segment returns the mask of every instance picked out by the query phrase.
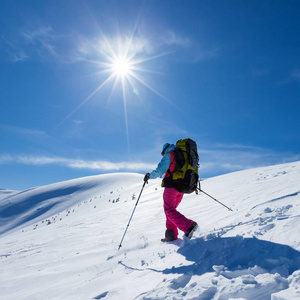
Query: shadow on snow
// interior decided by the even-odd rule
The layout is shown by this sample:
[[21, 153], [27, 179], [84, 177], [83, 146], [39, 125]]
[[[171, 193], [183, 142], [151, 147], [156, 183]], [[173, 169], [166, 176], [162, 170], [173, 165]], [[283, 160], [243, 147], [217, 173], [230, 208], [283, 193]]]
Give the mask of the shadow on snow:
[[[190, 241], [189, 244], [179, 248], [177, 252], [186, 257], [187, 260], [195, 263], [187, 266], [174, 267], [161, 271], [166, 274], [186, 274], [190, 272], [194, 274], [201, 275], [207, 272], [213, 272], [221, 269], [233, 271], [251, 268], [257, 266], [262, 269], [260, 273], [264, 271], [273, 274], [277, 273], [286, 278], [296, 270], [300, 269], [300, 253], [289, 246], [270, 242], [253, 238], [244, 238], [241, 236], [220, 238], [214, 238], [210, 240], [206, 240], [200, 238]], [[216, 266], [222, 266], [220, 269]]]
[[[3, 229], [0, 229], [0, 235], [8, 231], [36, 218], [45, 213], [60, 202], [61, 197], [67, 197], [78, 191], [83, 188], [77, 186], [72, 187], [62, 188], [56, 190], [30, 195], [21, 202], [12, 202], [10, 201], [0, 209], [0, 225], [7, 223], [9, 224]], [[14, 223], [8, 223], [7, 219], [8, 220], [14, 220]], [[21, 194], [35, 189], [31, 189], [24, 192], [20, 192], [19, 194]], [[10, 197], [5, 198], [9, 199]]]

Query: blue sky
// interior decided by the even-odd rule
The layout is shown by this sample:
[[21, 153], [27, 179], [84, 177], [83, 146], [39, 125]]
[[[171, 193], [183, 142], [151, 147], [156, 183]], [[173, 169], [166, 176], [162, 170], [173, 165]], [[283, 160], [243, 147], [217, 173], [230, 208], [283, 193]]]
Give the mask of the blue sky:
[[113, 172], [134, 172], [143, 173], [152, 170], [160, 159], [161, 146], [166, 142], [174, 143], [181, 138], [190, 137], [198, 143], [201, 167], [199, 176], [208, 177], [253, 167], [300, 160], [299, 116], [300, 108], [300, 1], [181, 1], [70, 1], [59, 0], [45, 1], [1, 1], [0, 22], [0, 188], [23, 189], [84, 176]]

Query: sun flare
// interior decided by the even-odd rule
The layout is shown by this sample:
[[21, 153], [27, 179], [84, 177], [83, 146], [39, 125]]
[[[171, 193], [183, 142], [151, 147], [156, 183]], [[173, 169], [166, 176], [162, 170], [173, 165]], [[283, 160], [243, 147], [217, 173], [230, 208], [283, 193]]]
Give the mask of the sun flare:
[[98, 87], [89, 95], [63, 120], [55, 127], [57, 128], [68, 119], [87, 102], [106, 86], [112, 83], [112, 87], [108, 101], [110, 101], [116, 91], [120, 90], [122, 93], [121, 99], [123, 103], [126, 135], [127, 139], [128, 153], [130, 153], [129, 140], [129, 134], [127, 112], [127, 106], [128, 100], [132, 97], [141, 97], [139, 90], [139, 86], [144, 86], [154, 93], [168, 102], [170, 101], [149, 84], [145, 75], [151, 73], [155, 74], [156, 72], [145, 68], [150, 61], [169, 54], [171, 52], [150, 56], [148, 54], [148, 41], [144, 39], [135, 36], [135, 30], [130, 37], [126, 36], [118, 36], [115, 38], [109, 38], [103, 34], [99, 40], [95, 45], [97, 55], [91, 59], [85, 60], [95, 65], [98, 69], [95, 74], [103, 75], [104, 74], [108, 76], [98, 85]]
[[131, 70], [132, 64], [129, 59], [123, 58], [124, 57], [119, 57], [115, 59], [112, 64], [112, 69], [115, 75], [117, 76], [121, 76], [121, 77], [125, 76], [125, 77], [129, 75]]

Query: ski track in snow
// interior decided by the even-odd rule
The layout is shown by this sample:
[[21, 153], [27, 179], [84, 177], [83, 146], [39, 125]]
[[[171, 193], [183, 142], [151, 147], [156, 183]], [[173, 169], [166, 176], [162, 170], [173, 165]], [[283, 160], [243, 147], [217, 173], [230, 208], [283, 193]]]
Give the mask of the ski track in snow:
[[191, 241], [178, 240], [168, 244], [159, 243], [164, 233], [164, 218], [160, 180], [149, 181], [144, 190], [120, 250], [117, 249], [142, 186], [143, 175], [125, 173], [93, 176], [17, 192], [0, 189], [0, 299], [106, 299], [178, 299], [227, 300], [231, 299], [280, 300], [300, 299], [300, 193], [299, 189], [300, 171], [300, 162], [243, 171], [208, 179], [202, 182], [202, 188], [235, 211], [230, 213], [223, 207], [204, 195], [186, 195], [178, 210], [197, 221], [200, 227]]

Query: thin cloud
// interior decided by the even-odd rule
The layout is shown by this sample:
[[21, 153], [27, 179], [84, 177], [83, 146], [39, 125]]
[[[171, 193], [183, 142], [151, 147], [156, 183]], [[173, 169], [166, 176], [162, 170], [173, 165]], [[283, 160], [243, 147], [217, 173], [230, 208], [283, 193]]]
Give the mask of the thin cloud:
[[101, 35], [88, 38], [84, 37], [79, 34], [73, 36], [73, 42], [75, 46], [72, 53], [73, 61], [89, 60], [91, 61], [106, 55], [111, 52], [112, 48], [116, 49], [121, 45], [131, 52], [137, 54], [154, 56], [157, 53], [163, 53], [158, 56], [171, 55], [169, 54], [176, 53], [176, 60], [186, 60], [193, 63], [208, 59], [213, 59], [219, 57], [219, 51], [216, 47], [212, 48], [205, 47], [194, 40], [191, 37], [182, 35], [175, 31], [170, 29], [169, 29], [164, 32], [159, 33], [158, 38], [147, 39], [146, 36], [136, 35], [134, 37], [125, 35], [110, 36], [106, 36], [102, 33]]
[[150, 40], [144, 36], [137, 34], [132, 36], [124, 35], [107, 36], [102, 33], [90, 37], [86, 37], [77, 32], [71, 32], [64, 34], [59, 34], [50, 26], [42, 26], [33, 30], [27, 29], [23, 29], [19, 32], [21, 37], [17, 45], [10, 42], [7, 46], [11, 51], [11, 60], [17, 62], [38, 57], [40, 59], [47, 60], [54, 59], [64, 63], [75, 63], [79, 61], [95, 61], [111, 52], [112, 47], [117, 49], [121, 44], [129, 51], [136, 54], [145, 55], [155, 55], [155, 53], [163, 53], [163, 55], [176, 53], [176, 60], [186, 60], [193, 63], [208, 59], [212, 59], [219, 56], [219, 52], [217, 48], [212, 48], [201, 45], [188, 35], [183, 35], [171, 29], [161, 33], [158, 38], [153, 38]]
[[176, 61], [185, 61], [189, 63], [197, 63], [201, 61], [207, 60], [214, 59], [219, 57], [219, 51], [218, 47], [211, 47], [200, 43], [196, 41], [191, 37], [187, 35], [183, 35], [173, 30], [169, 29], [160, 35], [160, 37], [158, 40], [158, 45], [160, 44], [161, 47], [171, 47], [173, 51], [176, 55]]
[[135, 171], [135, 172], [153, 169], [156, 165], [137, 162], [120, 162], [98, 161], [80, 160], [61, 157], [51, 157], [43, 156], [23, 155], [15, 156], [7, 155], [0, 155], [0, 164], [8, 164], [12, 163], [28, 165], [36, 166], [51, 165], [57, 165], [73, 169], [83, 169], [103, 172], [108, 171]]
[[141, 54], [146, 54], [148, 55], [153, 54], [153, 48], [149, 40], [145, 38], [138, 36], [130, 37], [126, 35], [122, 36], [118, 35], [112, 37], [110, 36], [105, 36], [102, 32], [102, 35], [92, 37], [88, 38], [84, 37], [79, 34], [72, 36], [73, 46], [72, 59], [75, 63], [75, 61], [85, 61], [96, 62], [97, 64], [101, 64], [98, 58], [109, 58], [113, 49], [119, 49], [120, 53], [124, 53], [124, 51], [132, 53], [136, 55]]
[[2, 45], [8, 55], [10, 61], [16, 63], [20, 62], [25, 61], [28, 59], [28, 55], [26, 53], [24, 49], [20, 48], [20, 46], [16, 42], [11, 40], [7, 37], [8, 38], [2, 38], [0, 41], [0, 45], [2, 42]]
[[115, 171], [126, 170], [137, 171], [141, 171], [154, 168], [156, 166], [152, 164], [139, 163], [133, 162], [124, 162], [116, 163], [105, 161], [91, 161], [76, 160], [68, 162], [68, 166], [72, 168], [82, 169], [86, 169], [102, 171]]
[[24, 61], [28, 59], [28, 57], [24, 51], [25, 50], [20, 50], [20, 51], [13, 53], [11, 53], [11, 58], [13, 62], [20, 62]]
[[180, 35], [172, 30], [167, 30], [163, 36], [162, 37], [163, 44], [174, 46], [179, 46], [187, 48], [187, 47], [191, 47], [193, 43], [192, 42], [190, 39], [190, 38]]
[[17, 62], [23, 60], [27, 60], [36, 59], [46, 61], [50, 61], [54, 60], [63, 63], [73, 63], [79, 61], [78, 57], [77, 40], [78, 35], [72, 32], [65, 34], [58, 33], [50, 26], [41, 26], [33, 30], [26, 28], [21, 29], [16, 43], [9, 42], [12, 45], [8, 45], [8, 48], [12, 49], [11, 60]]
[[[198, 143], [198, 149], [200, 162], [199, 177], [208, 177], [248, 169], [283, 163], [287, 163], [300, 160], [300, 154], [286, 153], [278, 153], [268, 149], [241, 145], [218, 145], [210, 146]], [[72, 169], [78, 169], [102, 172], [120, 171], [141, 172], [148, 170], [152, 170], [156, 168], [156, 164], [139, 162], [115, 162], [99, 160], [89, 160], [73, 159], [62, 157], [55, 157], [28, 155], [20, 155], [14, 156], [3, 153], [0, 157], [0, 165], [11, 164], [18, 164], [34, 166], [40, 166], [53, 165], [60, 166]]]
[[299, 154], [277, 152], [271, 151], [273, 150], [257, 147], [235, 144], [216, 144], [214, 145], [202, 145], [202, 148], [199, 147], [200, 166], [201, 164], [200, 175], [204, 174], [209, 177], [213, 174], [223, 174], [236, 171], [253, 168], [277, 164], [286, 163], [299, 160], [300, 156]]
[[57, 42], [57, 37], [54, 32], [52, 28], [49, 26], [47, 27], [41, 27], [34, 30], [33, 31], [25, 30], [22, 31], [21, 34], [27, 43], [34, 45], [39, 56], [43, 57], [43, 58], [50, 55], [51, 56], [57, 56], [56, 49], [55, 51], [56, 46], [55, 45]]
[[16, 63], [30, 60], [35, 59], [49, 60], [50, 59], [61, 59], [62, 55], [67, 55], [66, 51], [60, 47], [65, 45], [65, 41], [62, 36], [58, 36], [53, 29], [49, 26], [41, 26], [33, 30], [26, 28], [22, 28], [18, 30], [17, 34], [12, 34], [7, 36], [3, 36], [0, 41], [0, 46], [2, 46], [8, 55], [9, 60]]
[[33, 31], [25, 30], [22, 33], [25, 39], [32, 43], [40, 43], [44, 45], [47, 45], [46, 40], [54, 39], [53, 38], [53, 29], [49, 26], [47, 27], [41, 27], [34, 30]]
[[5, 154], [1, 155], [0, 156], [0, 165], [3, 164], [7, 164], [13, 162], [13, 157], [9, 155]]
[[47, 135], [46, 132], [45, 132], [41, 130], [28, 128], [16, 126], [1, 124], [0, 125], [0, 130], [10, 132], [16, 134], [27, 136], [45, 136]]

